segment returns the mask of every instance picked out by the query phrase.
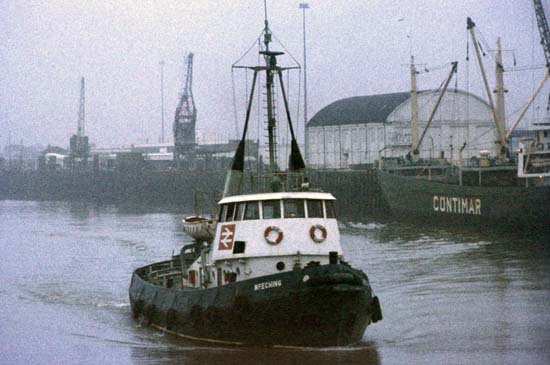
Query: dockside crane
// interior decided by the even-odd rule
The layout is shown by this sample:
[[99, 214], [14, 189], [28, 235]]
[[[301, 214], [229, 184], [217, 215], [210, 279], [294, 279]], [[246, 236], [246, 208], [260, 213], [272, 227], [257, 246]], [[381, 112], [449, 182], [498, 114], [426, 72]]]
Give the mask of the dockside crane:
[[193, 62], [193, 53], [189, 53], [186, 57], [185, 66], [185, 73], [184, 82], [178, 105], [176, 109], [173, 127], [174, 143], [174, 160], [178, 168], [190, 163], [194, 160], [196, 143], [195, 138], [195, 127], [197, 115], [197, 110], [194, 102], [192, 90]]
[[88, 138], [85, 134], [85, 80], [82, 76], [80, 91], [79, 108], [77, 126], [77, 133], [70, 138], [70, 152], [69, 157], [73, 167], [80, 166], [86, 166], [90, 151], [88, 140]]
[[550, 77], [550, 31], [545, 13], [542, 4], [541, 0], [533, 0], [535, 14], [536, 16], [538, 29], [541, 39], [541, 43], [545, 56], [547, 70], [544, 77], [531, 97], [511, 127], [506, 136], [507, 139], [509, 139], [513, 130], [515, 129], [541, 90], [543, 86]]

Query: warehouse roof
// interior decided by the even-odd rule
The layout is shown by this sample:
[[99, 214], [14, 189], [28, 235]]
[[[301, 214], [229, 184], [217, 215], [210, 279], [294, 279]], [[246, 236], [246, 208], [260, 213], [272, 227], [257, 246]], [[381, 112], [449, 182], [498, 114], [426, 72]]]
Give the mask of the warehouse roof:
[[394, 111], [396, 108], [410, 97], [410, 92], [402, 92], [398, 93], [393, 93], [352, 97], [339, 100], [330, 104], [318, 112], [308, 121], [308, 127], [334, 125], [374, 123], [384, 123], [390, 113]]

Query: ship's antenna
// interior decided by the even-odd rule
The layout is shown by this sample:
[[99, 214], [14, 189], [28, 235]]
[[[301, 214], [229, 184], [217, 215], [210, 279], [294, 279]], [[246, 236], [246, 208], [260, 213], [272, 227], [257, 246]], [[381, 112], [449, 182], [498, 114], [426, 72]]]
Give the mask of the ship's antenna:
[[[264, 43], [266, 48], [265, 51], [269, 52], [269, 43], [270, 43], [272, 39], [268, 21], [267, 4], [267, 0], [264, 0], [264, 26], [265, 24], [264, 31]], [[268, 61], [268, 57], [266, 54], [266, 62]]]
[[264, 0], [264, 20], [266, 28], [267, 28], [268, 23], [267, 10], [267, 0]]

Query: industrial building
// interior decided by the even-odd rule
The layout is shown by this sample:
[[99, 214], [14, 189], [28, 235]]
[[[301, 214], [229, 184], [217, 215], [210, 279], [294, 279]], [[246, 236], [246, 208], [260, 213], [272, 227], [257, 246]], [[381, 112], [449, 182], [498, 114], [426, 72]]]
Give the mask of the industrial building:
[[[309, 166], [314, 168], [338, 169], [373, 163], [381, 157], [397, 157], [404, 156], [411, 150], [411, 92], [394, 93], [352, 97], [336, 101], [319, 111], [307, 124], [307, 157]], [[492, 119], [490, 106], [478, 96], [461, 90], [449, 89], [443, 97], [419, 149], [420, 158], [441, 158], [457, 161], [459, 157], [459, 151], [466, 142], [462, 154], [462, 160], [480, 156], [480, 151], [485, 151], [494, 156], [496, 151], [495, 142], [495, 126]], [[439, 91], [435, 90], [418, 91], [418, 119], [419, 133], [423, 132], [439, 96]]]

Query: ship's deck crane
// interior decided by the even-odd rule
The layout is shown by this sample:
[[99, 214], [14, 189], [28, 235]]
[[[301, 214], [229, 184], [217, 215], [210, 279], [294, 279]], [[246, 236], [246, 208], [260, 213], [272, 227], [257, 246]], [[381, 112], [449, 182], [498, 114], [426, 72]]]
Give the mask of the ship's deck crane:
[[189, 53], [186, 58], [185, 65], [186, 65], [184, 83], [180, 97], [179, 103], [176, 109], [173, 127], [174, 141], [175, 145], [174, 152], [174, 157], [177, 167], [180, 167], [194, 159], [195, 149], [196, 144], [195, 137], [195, 128], [197, 113], [192, 92], [193, 53]]
[[417, 72], [414, 63], [414, 59], [411, 55], [411, 102], [412, 106], [411, 111], [411, 150], [408, 155], [412, 157], [414, 161], [418, 161], [420, 155], [419, 148], [433, 120], [442, 100], [442, 99], [446, 92], [449, 84], [453, 76], [457, 71], [458, 62], [451, 62], [451, 70], [448, 76], [445, 80], [433, 109], [429, 117], [426, 125], [420, 137], [418, 135], [418, 108], [416, 82], [416, 76]]
[[[486, 94], [495, 126], [496, 138], [495, 142], [497, 146], [496, 156], [498, 160], [505, 160], [506, 158], [508, 145], [505, 134], [504, 103], [503, 95], [504, 91], [502, 75], [502, 62], [497, 60], [497, 82], [498, 84], [496, 89], [497, 95], [497, 108], [495, 106], [485, 72], [481, 56], [480, 48], [474, 29], [476, 25], [469, 16], [467, 19], [467, 29], [470, 34], [481, 74]], [[500, 42], [499, 40], [498, 45], [499, 50], [497, 55], [497, 59], [500, 59]]]
[[77, 127], [77, 133], [70, 138], [70, 154], [69, 156], [74, 166], [80, 165], [85, 166], [89, 157], [90, 148], [89, 150], [88, 138], [85, 134], [85, 80], [82, 76], [81, 81], [79, 107]]

